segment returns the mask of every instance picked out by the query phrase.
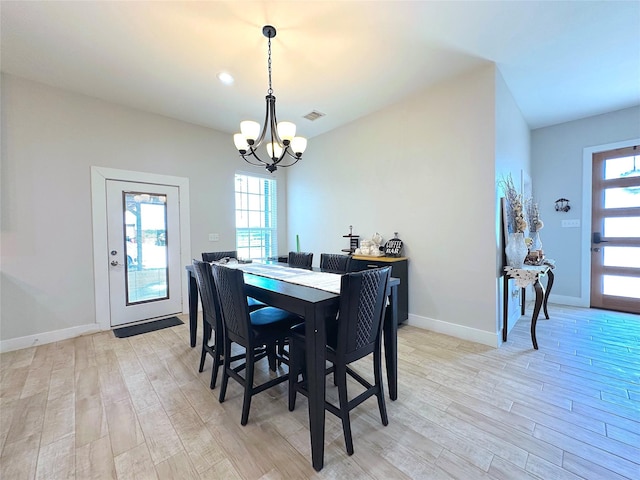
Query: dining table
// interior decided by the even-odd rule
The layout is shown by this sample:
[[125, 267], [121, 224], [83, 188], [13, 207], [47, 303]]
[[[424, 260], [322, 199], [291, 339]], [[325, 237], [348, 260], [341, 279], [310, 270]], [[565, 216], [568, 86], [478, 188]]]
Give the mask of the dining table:
[[[306, 350], [308, 393], [309, 425], [313, 468], [319, 472], [323, 467], [324, 459], [325, 411], [326, 339], [325, 320], [326, 316], [337, 311], [339, 305], [340, 295], [336, 292], [299, 284], [279, 278], [273, 278], [244, 271], [245, 289], [247, 295], [266, 304], [297, 314], [304, 318], [306, 337]], [[383, 337], [390, 400], [397, 400], [397, 311], [399, 279], [392, 277], [389, 283], [388, 292], [389, 301], [387, 306], [383, 328]], [[188, 285], [190, 345], [194, 347], [196, 342], [198, 303], [198, 292], [192, 265], [187, 265]], [[293, 268], [281, 263], [274, 265], [274, 269]], [[306, 270], [322, 272], [318, 267]], [[268, 272], [268, 263], [261, 270]]]

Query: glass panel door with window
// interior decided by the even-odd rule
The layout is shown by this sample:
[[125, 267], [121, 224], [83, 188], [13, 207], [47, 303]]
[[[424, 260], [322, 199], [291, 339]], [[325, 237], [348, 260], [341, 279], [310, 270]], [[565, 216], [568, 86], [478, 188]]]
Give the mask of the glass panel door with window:
[[182, 310], [179, 221], [179, 192], [176, 186], [155, 185], [109, 180], [107, 184], [107, 200], [111, 325], [116, 326], [148, 319], [178, 314]]
[[238, 257], [244, 259], [265, 259], [277, 257], [277, 197], [275, 180], [262, 177], [239, 174], [235, 174], [235, 181], [236, 243]]
[[593, 154], [593, 176], [592, 191], [593, 195], [592, 218], [591, 307], [636, 313], [640, 313], [640, 145]]

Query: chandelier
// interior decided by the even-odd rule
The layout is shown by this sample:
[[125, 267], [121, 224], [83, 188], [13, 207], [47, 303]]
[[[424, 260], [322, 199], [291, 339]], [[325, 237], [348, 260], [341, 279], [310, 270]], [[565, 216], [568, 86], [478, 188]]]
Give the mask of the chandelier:
[[[266, 170], [272, 173], [276, 170], [278, 166], [285, 167], [291, 166], [298, 162], [306, 148], [307, 140], [302, 137], [296, 137], [296, 124], [289, 122], [277, 122], [275, 106], [275, 97], [273, 93], [271, 75], [271, 39], [276, 36], [276, 29], [270, 25], [265, 25], [262, 30], [264, 36], [268, 38], [268, 72], [269, 86], [267, 92], [265, 121], [261, 131], [258, 121], [241, 121], [240, 126], [241, 133], [234, 134], [234, 143], [243, 159], [250, 164], [258, 166], [265, 166]], [[257, 148], [267, 139], [265, 147], [268, 155], [268, 160], [264, 160], [257, 155]], [[287, 163], [281, 163], [288, 155]]]

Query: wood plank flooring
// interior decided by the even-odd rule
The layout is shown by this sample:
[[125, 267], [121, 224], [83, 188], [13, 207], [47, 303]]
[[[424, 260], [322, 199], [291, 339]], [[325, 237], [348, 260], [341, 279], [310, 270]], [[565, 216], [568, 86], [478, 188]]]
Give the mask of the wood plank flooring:
[[[240, 426], [241, 386], [230, 380], [226, 402], [218, 403], [219, 388], [208, 389], [212, 361], [208, 358], [204, 373], [197, 373], [200, 348], [189, 349], [187, 325], [119, 340], [110, 331], [0, 355], [0, 479], [301, 479], [305, 478], [420, 479], [640, 479], [640, 316], [550, 305], [551, 320], [538, 322], [539, 351], [532, 350], [529, 332], [530, 310], [516, 324], [507, 343], [496, 349], [404, 325], [399, 331], [399, 400], [387, 403], [390, 425], [382, 427], [374, 398], [367, 401], [351, 413], [355, 455], [346, 456], [340, 421], [327, 413], [324, 469], [318, 473], [311, 468], [306, 399], [298, 395], [297, 410], [288, 413], [286, 383], [254, 397], [248, 426]], [[370, 361], [360, 361], [356, 369], [370, 375]], [[329, 378], [326, 394], [335, 399], [335, 388]], [[268, 375], [265, 363], [260, 375]]]

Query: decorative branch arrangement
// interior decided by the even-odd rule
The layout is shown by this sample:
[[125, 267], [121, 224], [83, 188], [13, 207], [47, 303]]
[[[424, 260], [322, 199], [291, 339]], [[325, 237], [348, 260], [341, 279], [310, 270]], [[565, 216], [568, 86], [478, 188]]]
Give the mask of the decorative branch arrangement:
[[527, 227], [527, 222], [524, 217], [522, 195], [517, 192], [511, 174], [506, 177], [502, 177], [499, 184], [502, 189], [506, 199], [507, 213], [507, 228], [509, 233], [524, 233]]
[[533, 198], [530, 198], [525, 202], [526, 206], [526, 210], [527, 220], [529, 227], [529, 232], [532, 233], [540, 231], [543, 228], [544, 224], [540, 217], [538, 203], [533, 200]]

